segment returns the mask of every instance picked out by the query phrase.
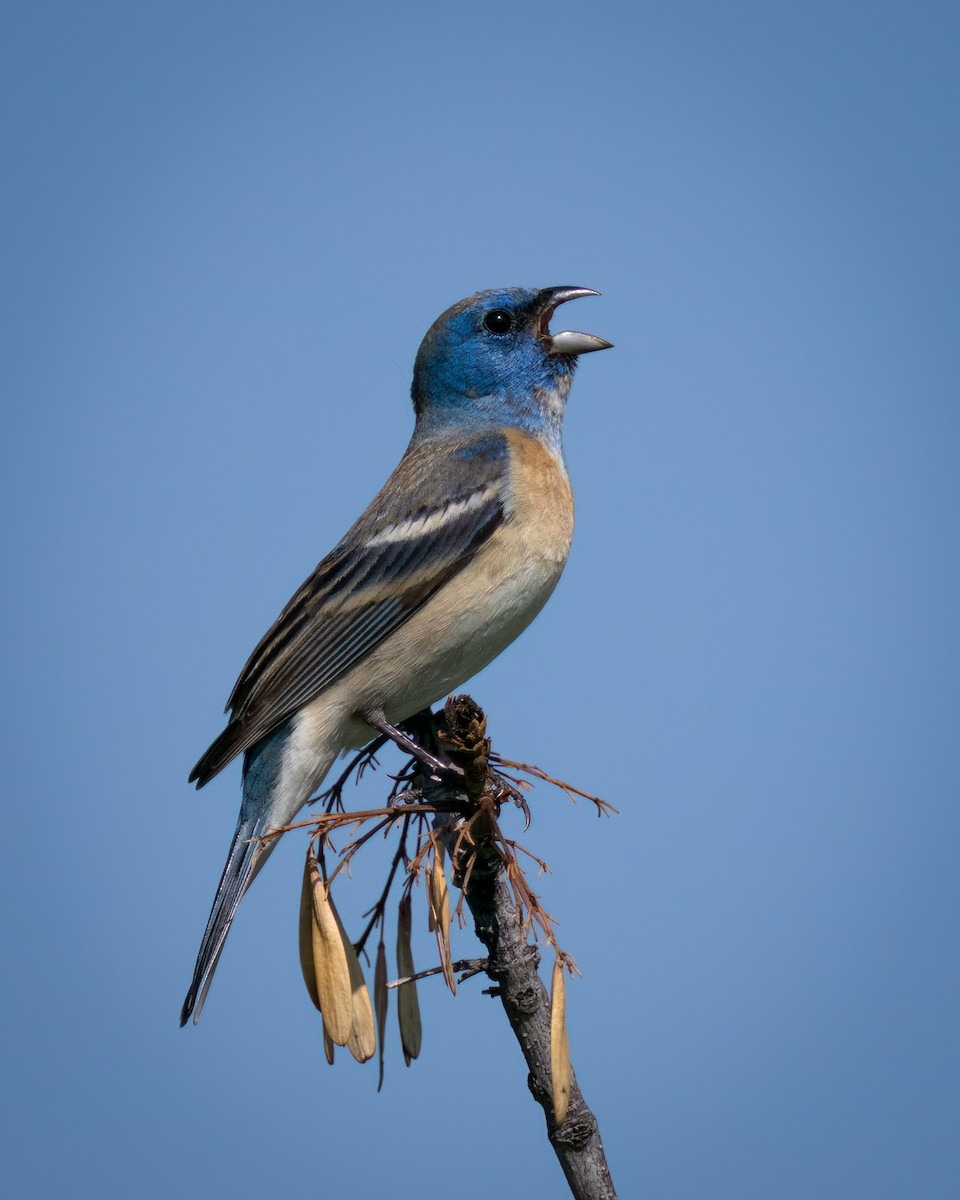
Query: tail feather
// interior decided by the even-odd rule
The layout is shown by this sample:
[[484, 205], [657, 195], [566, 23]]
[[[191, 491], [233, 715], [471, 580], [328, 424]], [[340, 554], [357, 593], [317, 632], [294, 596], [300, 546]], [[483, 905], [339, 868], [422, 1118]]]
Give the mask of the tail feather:
[[194, 1024], [198, 1023], [206, 996], [233, 920], [242, 898], [279, 839], [263, 843], [258, 840], [272, 823], [269, 812], [253, 817], [241, 816], [219, 884], [200, 947], [191, 984], [182, 1007], [180, 1022], [181, 1028], [192, 1016]]
[[279, 836], [263, 842], [263, 835], [290, 822], [323, 779], [339, 748], [339, 741], [329, 748], [300, 740], [294, 723], [285, 723], [245, 753], [243, 775], [243, 797], [239, 819], [202, 940], [191, 983], [181, 1011], [181, 1027], [192, 1017], [197, 1024], [213, 976], [238, 907], [245, 893], [279, 841]]

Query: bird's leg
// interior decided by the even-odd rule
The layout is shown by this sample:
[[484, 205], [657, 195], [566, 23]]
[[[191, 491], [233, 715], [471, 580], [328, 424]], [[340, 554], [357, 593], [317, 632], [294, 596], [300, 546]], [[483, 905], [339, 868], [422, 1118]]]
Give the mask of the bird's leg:
[[443, 772], [463, 775], [463, 770], [455, 764], [431, 753], [401, 729], [389, 723], [382, 711], [365, 711], [361, 715], [368, 724], [390, 739], [402, 749], [435, 772]]

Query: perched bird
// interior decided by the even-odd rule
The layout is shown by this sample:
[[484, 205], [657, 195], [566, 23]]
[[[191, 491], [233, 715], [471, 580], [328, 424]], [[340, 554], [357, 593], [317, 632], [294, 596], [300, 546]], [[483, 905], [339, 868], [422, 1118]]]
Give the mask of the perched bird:
[[573, 503], [560, 440], [565, 406], [578, 356], [611, 346], [593, 335], [569, 331], [550, 334], [549, 321], [559, 304], [598, 293], [578, 286], [539, 289], [510, 288], [480, 292], [451, 307], [429, 328], [416, 358], [412, 388], [416, 422], [411, 442], [391, 478], [338, 545], [318, 564], [252, 653], [227, 702], [228, 723], [189, 775], [201, 788], [242, 751], [244, 755], [241, 811], [180, 1017], [197, 1021], [239, 902], [278, 840], [258, 842], [267, 831], [288, 824], [319, 786], [335, 759], [346, 749], [364, 746], [378, 730], [404, 741], [396, 725], [449, 693], [496, 657], [534, 618], [556, 585], [569, 553], [573, 528]]

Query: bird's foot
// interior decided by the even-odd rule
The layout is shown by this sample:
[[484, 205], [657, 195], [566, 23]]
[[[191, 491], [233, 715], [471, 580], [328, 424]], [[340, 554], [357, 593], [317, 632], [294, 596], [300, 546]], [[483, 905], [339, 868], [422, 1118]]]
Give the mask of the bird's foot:
[[367, 723], [391, 740], [403, 750], [436, 773], [449, 773], [460, 776], [464, 774], [463, 769], [454, 763], [430, 752], [401, 729], [389, 723], [381, 712], [366, 712], [361, 715]]
[[424, 792], [422, 788], [416, 787], [412, 787], [399, 792], [390, 799], [389, 803], [389, 807], [394, 808], [400, 808], [406, 805], [420, 804], [424, 802]]

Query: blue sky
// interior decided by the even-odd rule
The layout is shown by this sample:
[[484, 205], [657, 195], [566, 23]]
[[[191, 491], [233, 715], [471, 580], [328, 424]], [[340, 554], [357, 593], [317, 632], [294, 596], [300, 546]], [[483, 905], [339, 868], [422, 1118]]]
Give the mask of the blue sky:
[[[0, 45], [4, 121], [3, 253], [7, 678], [4, 1053], [10, 1195], [304, 1197], [325, 1188], [409, 1197], [438, 1185], [463, 1199], [563, 1189], [503, 1017], [474, 982], [455, 998], [424, 984], [424, 1053], [408, 1072], [393, 1037], [381, 1096], [374, 1066], [326, 1065], [295, 955], [302, 845], [288, 839], [245, 903], [199, 1027], [180, 1031], [176, 1019], [239, 802], [236, 766], [197, 795], [185, 775], [220, 726], [221, 707], [244, 658], [295, 587], [372, 496], [407, 444], [410, 371], [421, 335], [444, 307], [482, 286], [578, 284], [604, 293], [563, 313], [617, 348], [584, 361], [573, 391], [565, 442], [578, 505], [574, 553], [553, 601], [521, 640], [471, 684], [500, 749], [600, 793], [621, 810], [609, 823], [540, 789], [527, 842], [552, 864], [541, 891], [584, 975], [567, 989], [572, 1056], [623, 1196], [750, 1198], [954, 1197], [958, 1180], [958, 516], [958, 13], [948, 4], [489, 4], [401, 5], [48, 3], [6, 8]], [[345, 911], [359, 913], [379, 878], [374, 866], [344, 890]]]

